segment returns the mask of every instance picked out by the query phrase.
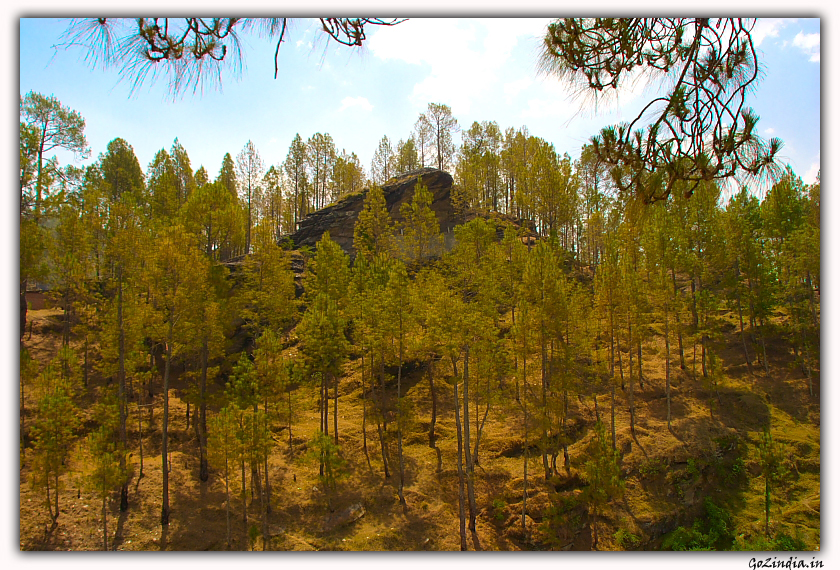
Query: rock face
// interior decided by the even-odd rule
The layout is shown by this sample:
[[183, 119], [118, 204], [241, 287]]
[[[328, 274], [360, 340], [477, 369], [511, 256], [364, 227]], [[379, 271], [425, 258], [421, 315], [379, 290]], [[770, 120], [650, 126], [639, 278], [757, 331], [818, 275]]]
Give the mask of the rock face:
[[326, 518], [323, 523], [322, 528], [322, 532], [330, 532], [339, 527], [355, 522], [364, 516], [366, 512], [364, 507], [361, 503], [356, 503], [347, 508], [342, 511], [334, 513]]
[[[333, 204], [310, 214], [299, 223], [298, 230], [289, 236], [293, 242], [295, 248], [306, 246], [314, 248], [325, 232], [329, 230], [331, 239], [339, 244], [347, 254], [354, 258], [355, 252], [353, 245], [353, 230], [359, 214], [363, 207], [367, 189], [359, 194], [347, 196]], [[451, 202], [452, 176], [444, 171], [432, 168], [422, 168], [391, 179], [382, 187], [388, 210], [395, 221], [404, 221], [399, 211], [402, 205], [411, 201], [416, 183], [420, 178], [433, 196], [431, 208], [436, 214], [442, 232], [449, 233], [456, 224], [455, 213]]]

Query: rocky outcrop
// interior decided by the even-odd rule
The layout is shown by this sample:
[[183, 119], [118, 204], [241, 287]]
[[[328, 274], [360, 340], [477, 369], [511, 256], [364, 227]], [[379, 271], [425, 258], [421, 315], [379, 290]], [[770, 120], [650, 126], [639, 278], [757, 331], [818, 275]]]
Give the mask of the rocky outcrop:
[[[393, 219], [398, 222], [404, 221], [400, 211], [401, 206], [413, 198], [415, 186], [420, 178], [434, 196], [431, 208], [436, 214], [442, 232], [449, 233], [458, 222], [451, 202], [452, 176], [444, 171], [432, 168], [423, 168], [392, 178], [382, 187], [388, 209]], [[290, 236], [295, 248], [305, 246], [314, 247], [326, 231], [330, 232], [331, 239], [339, 244], [352, 258], [356, 255], [353, 246], [353, 230], [359, 214], [363, 207], [367, 189], [361, 193], [347, 196], [337, 202], [310, 214], [299, 223], [298, 230]]]

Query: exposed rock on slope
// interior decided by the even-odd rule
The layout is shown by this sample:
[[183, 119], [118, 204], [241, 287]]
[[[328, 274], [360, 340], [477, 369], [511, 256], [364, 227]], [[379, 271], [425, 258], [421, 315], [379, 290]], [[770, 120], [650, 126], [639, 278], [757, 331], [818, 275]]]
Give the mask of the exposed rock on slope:
[[[422, 176], [422, 183], [427, 186], [433, 197], [431, 208], [436, 214], [442, 232], [449, 232], [457, 223], [450, 197], [453, 181], [452, 176], [444, 171], [432, 168], [423, 168], [392, 178], [382, 187], [388, 210], [395, 221], [403, 221], [400, 211], [402, 204], [410, 202], [413, 197], [416, 183]], [[300, 222], [297, 232], [288, 236], [292, 239], [295, 248], [306, 246], [314, 247], [326, 231], [330, 232], [331, 239], [335, 241], [351, 256], [355, 256], [353, 245], [353, 230], [360, 211], [362, 210], [367, 190], [361, 193], [347, 196], [333, 204], [310, 214]]]

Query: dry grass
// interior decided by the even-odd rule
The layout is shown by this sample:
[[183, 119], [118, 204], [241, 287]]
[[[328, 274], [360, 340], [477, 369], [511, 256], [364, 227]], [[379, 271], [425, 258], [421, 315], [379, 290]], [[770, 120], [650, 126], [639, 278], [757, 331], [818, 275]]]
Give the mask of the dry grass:
[[[690, 346], [686, 349], [687, 370], [681, 372], [672, 346], [672, 432], [667, 429], [664, 393], [664, 342], [656, 336], [644, 361], [645, 387], [635, 386], [637, 418], [636, 438], [631, 437], [626, 397], [617, 389], [616, 426], [627, 492], [594, 522], [581, 496], [585, 486], [580, 477], [595, 418], [593, 399], [570, 398], [569, 421], [580, 427], [569, 447], [570, 473], [566, 474], [561, 453], [556, 477], [546, 482], [540, 456], [533, 450], [529, 462], [528, 537], [521, 532], [523, 453], [522, 415], [513, 402], [513, 385], [504, 386], [506, 405], [493, 408], [482, 436], [476, 479], [478, 516], [477, 535], [483, 550], [558, 549], [591, 549], [593, 521], [599, 528], [599, 549], [656, 548], [666, 532], [695, 519], [706, 496], [730, 508], [737, 528], [748, 536], [763, 531], [763, 480], [755, 475], [757, 455], [754, 445], [769, 418], [776, 438], [785, 445], [792, 473], [772, 512], [775, 528], [802, 536], [809, 548], [820, 548], [820, 452], [819, 397], [809, 398], [806, 382], [787, 365], [791, 359], [781, 344], [773, 347], [769, 379], [757, 367], [754, 379], [748, 375], [734, 332], [723, 339], [721, 353], [725, 376], [719, 387], [720, 398], [692, 374]], [[269, 548], [281, 550], [458, 550], [458, 486], [453, 396], [442, 366], [437, 367], [438, 413], [436, 432], [443, 457], [443, 471], [435, 473], [436, 454], [427, 444], [431, 402], [426, 371], [419, 366], [403, 378], [407, 396], [414, 404], [414, 418], [404, 435], [407, 512], [403, 512], [397, 497], [396, 442], [391, 445], [392, 477], [384, 479], [376, 425], [368, 419], [367, 436], [370, 467], [362, 448], [362, 399], [360, 361], [347, 363], [339, 398], [339, 436], [347, 473], [339, 482], [333, 506], [337, 512], [359, 502], [366, 510], [361, 520], [325, 532], [324, 525], [330, 514], [318, 477], [318, 465], [305, 459], [306, 443], [318, 427], [317, 389], [302, 387], [296, 404], [298, 415], [293, 426], [294, 450], [290, 455], [286, 429], [278, 429], [269, 468], [272, 493]], [[226, 523], [224, 482], [215, 471], [205, 484], [198, 479], [198, 446], [192, 428], [185, 425], [184, 380], [174, 377], [170, 396], [172, 449], [170, 526], [160, 527], [160, 393], [153, 416], [144, 420], [143, 477], [140, 472], [136, 416], [129, 421], [131, 479], [128, 511], [120, 514], [116, 495], [108, 503], [108, 530], [119, 550], [225, 550]], [[42, 500], [28, 487], [31, 448], [24, 449], [20, 483], [20, 545], [22, 549], [89, 550], [102, 548], [101, 503], [80, 489], [76, 475], [64, 476], [59, 524], [52, 530]], [[49, 320], [54, 313], [32, 311], [33, 335], [25, 343], [38, 362], [45, 363], [56, 351], [61, 338]], [[243, 523], [239, 473], [234, 470], [232, 484], [232, 549], [251, 549]], [[724, 467], [741, 452], [748, 472], [742, 479], [727, 479]], [[248, 524], [258, 524], [259, 504], [247, 491]], [[598, 397], [602, 418], [609, 418], [609, 397], [603, 393]], [[639, 542], [619, 544], [615, 536], [619, 530], [636, 536]], [[721, 440], [735, 442], [732, 450], [718, 451]], [[74, 459], [69, 471], [79, 473], [85, 468]], [[80, 396], [82, 406], [93, 399]]]

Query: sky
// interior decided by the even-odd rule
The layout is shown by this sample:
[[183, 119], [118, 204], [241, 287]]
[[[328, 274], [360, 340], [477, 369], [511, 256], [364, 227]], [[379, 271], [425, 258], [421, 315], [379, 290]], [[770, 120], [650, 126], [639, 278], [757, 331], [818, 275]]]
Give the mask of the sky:
[[[542, 18], [413, 18], [394, 27], [370, 27], [363, 48], [348, 48], [328, 40], [318, 29], [316, 20], [296, 20], [280, 50], [278, 79], [274, 78], [274, 44], [254, 35], [243, 35], [243, 70], [237, 75], [231, 68], [223, 74], [221, 89], [214, 87], [173, 97], [165, 80], [147, 83], [132, 92], [130, 81], [121, 80], [118, 70], [93, 69], [84, 61], [85, 50], [77, 46], [65, 47], [68, 19], [20, 18], [20, 95], [33, 91], [53, 96], [85, 118], [92, 163], [112, 139], [120, 136], [132, 145], [144, 171], [158, 150], [171, 147], [176, 137], [187, 150], [194, 170], [203, 165], [212, 178], [218, 173], [225, 152], [235, 157], [252, 140], [267, 167], [282, 163], [296, 133], [305, 140], [317, 132], [331, 134], [338, 151], [355, 152], [366, 169], [383, 134], [394, 144], [410, 136], [414, 123], [430, 102], [447, 104], [464, 131], [475, 121], [496, 121], [502, 129], [527, 127], [530, 133], [554, 144], [556, 151], [577, 158], [582, 145], [605, 126], [632, 119], [659, 86], [638, 82], [620, 91], [617, 97], [595, 103], [574, 97], [568, 86], [538, 71], [539, 46], [549, 20]], [[748, 103], [760, 115], [759, 129], [765, 137], [780, 137], [785, 143], [780, 158], [807, 182], [813, 182], [820, 164], [820, 19], [760, 19], [754, 32], [764, 76]], [[73, 156], [58, 156], [61, 163], [73, 162]]]
[[[274, 79], [273, 45], [248, 37], [245, 48], [246, 68], [239, 79], [225, 76], [223, 90], [171, 100], [163, 83], [150, 85], [129, 97], [129, 88], [114, 71], [91, 70], [79, 49], [55, 50], [67, 22], [40, 18], [49, 15], [75, 15], [93, 0], [69, 8], [57, 0], [34, 3], [15, 0], [4, 4], [4, 77], [18, 79], [20, 96], [31, 90], [56, 97], [85, 118], [92, 157], [82, 165], [95, 160], [112, 138], [123, 137], [133, 146], [144, 171], [158, 150], [171, 147], [176, 136], [189, 153], [194, 169], [201, 165], [214, 177], [226, 152], [234, 156], [252, 139], [267, 165], [281, 163], [296, 132], [305, 139], [318, 132], [331, 134], [338, 148], [357, 153], [366, 169], [383, 134], [395, 141], [408, 137], [417, 118], [429, 102], [448, 104], [462, 127], [468, 128], [473, 121], [496, 120], [502, 128], [527, 126], [530, 132], [553, 143], [557, 151], [577, 157], [581, 146], [604, 126], [632, 117], [650, 92], [638, 87], [622, 93], [617, 102], [581, 107], [555, 79], [540, 76], [535, 69], [539, 42], [547, 19], [413, 20], [393, 28], [371, 29], [364, 50], [329, 47], [305, 21], [295, 26], [280, 51], [280, 78]], [[784, 9], [819, 18], [759, 20], [756, 34], [765, 76], [748, 104], [760, 115], [759, 130], [765, 136], [780, 137], [786, 143], [780, 155], [807, 182], [812, 182], [821, 162], [821, 123], [831, 128], [836, 114], [826, 107], [821, 118], [821, 93], [830, 94], [837, 74], [826, 73], [826, 86], [821, 86], [821, 25], [830, 35], [833, 19], [821, 2], [766, 0], [741, 12], [763, 14]], [[476, 8], [457, 0], [424, 0], [422, 15], [519, 14], [551, 15], [555, 4], [485, 0]], [[706, 567], [709, 559], [661, 554], [617, 560], [565, 553], [562, 560], [594, 567], [619, 564], [642, 568]], [[52, 562], [20, 555], [17, 542], [18, 517], [13, 507], [0, 519], [2, 556], [12, 562], [45, 567]], [[823, 552], [814, 554], [828, 566], [836, 559], [837, 486], [825, 493]], [[7, 190], [18, 183], [13, 176], [17, 142], [13, 94], [7, 86], [4, 119]], [[3, 457], [11, 458], [17, 445], [16, 394], [6, 393]], [[14, 269], [17, 220], [13, 218], [18, 201], [10, 190], [6, 195], [7, 229], [3, 259]], [[0, 471], [8, 505], [15, 505], [18, 476], [13, 459]], [[750, 553], [719, 553], [714, 563], [734, 568], [749, 568]], [[13, 326], [6, 326], [3, 338], [10, 379], [15, 376]], [[366, 568], [388, 566], [395, 558], [354, 557], [342, 563]], [[729, 0], [706, 0], [703, 12], [728, 14], [737, 7]], [[837, 473], [837, 453], [824, 446], [825, 482]], [[834, 303], [826, 303], [826, 344], [836, 339], [832, 324], [837, 322]], [[827, 246], [822, 285], [833, 291], [835, 269]], [[3, 279], [6, 305], [16, 311], [16, 288], [12, 279]], [[648, 12], [673, 12], [673, 1], [642, 2]], [[226, 12], [229, 0], [202, 0], [200, 10]], [[402, 567], [428, 567], [429, 557], [399, 557]], [[147, 0], [145, 11], [172, 11], [171, 1]], [[826, 379], [835, 377], [833, 351], [826, 350], [823, 373]], [[837, 436], [836, 424], [828, 413], [821, 420], [827, 439]], [[98, 5], [80, 16], [114, 12], [113, 4], [98, 0]], [[837, 391], [826, 381], [823, 392], [832, 406], [837, 406]], [[837, 41], [825, 45], [826, 60], [836, 64]], [[510, 557], [481, 558], [493, 568], [508, 564]], [[91, 557], [74, 557], [69, 566], [101, 564]], [[324, 562], [286, 558], [282, 563], [320, 565]], [[825, 224], [824, 242], [835, 243], [831, 224]], [[144, 556], [120, 562], [129, 566], [149, 563]], [[277, 559], [249, 560], [249, 564], [276, 565]], [[185, 559], [166, 558], [159, 563], [182, 565]], [[436, 558], [437, 563], [456, 566], [452, 557]], [[626, 15], [625, 4], [613, 3], [612, 9]], [[580, 11], [591, 3], [575, 3], [570, 9]], [[835, 212], [829, 192], [827, 217]], [[63, 164], [72, 163], [72, 156], [59, 156]], [[827, 153], [835, 147], [826, 135]], [[8, 391], [16, 390], [16, 382], [7, 382]], [[249, 9], [265, 10], [246, 0]], [[602, 13], [610, 4], [596, 3]], [[408, 3], [413, 16], [419, 8]], [[7, 311], [7, 324], [16, 321]]]

